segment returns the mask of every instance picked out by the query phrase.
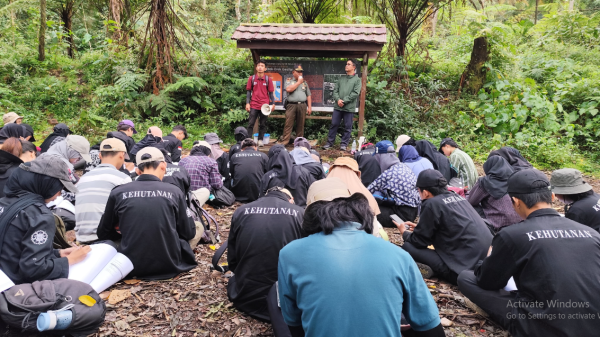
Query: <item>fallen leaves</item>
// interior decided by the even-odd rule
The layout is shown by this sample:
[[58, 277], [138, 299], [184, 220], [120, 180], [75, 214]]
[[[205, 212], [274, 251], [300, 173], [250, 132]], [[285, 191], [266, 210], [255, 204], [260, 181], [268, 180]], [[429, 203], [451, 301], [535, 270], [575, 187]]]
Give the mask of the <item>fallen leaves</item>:
[[124, 290], [113, 290], [110, 294], [108, 298], [108, 303], [114, 305], [130, 297], [132, 292], [128, 289]]

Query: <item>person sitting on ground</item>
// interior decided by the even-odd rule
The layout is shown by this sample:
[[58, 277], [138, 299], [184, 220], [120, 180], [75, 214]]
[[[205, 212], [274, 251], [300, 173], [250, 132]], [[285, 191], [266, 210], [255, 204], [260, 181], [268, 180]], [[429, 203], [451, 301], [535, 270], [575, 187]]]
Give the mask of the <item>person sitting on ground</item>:
[[194, 268], [198, 264], [188, 241], [195, 237], [196, 229], [191, 212], [187, 212], [186, 200], [182, 191], [174, 185], [162, 183], [167, 167], [164, 156], [160, 150], [154, 147], [146, 147], [138, 152], [136, 157], [138, 178], [131, 183], [115, 187], [111, 192], [96, 234], [100, 240], [121, 240], [119, 251], [132, 261], [134, 268], [129, 276], [146, 279], [168, 279]]
[[[371, 208], [371, 210], [376, 218], [381, 212], [379, 206], [371, 193], [362, 183], [360, 179], [361, 173], [359, 169], [358, 164], [354, 159], [347, 157], [339, 157], [334, 162], [326, 179], [338, 178], [344, 182], [348, 188], [351, 194], [360, 193], [364, 195], [367, 199]], [[389, 240], [386, 233], [380, 223], [379, 223], [375, 217], [373, 235]]]
[[[21, 126], [14, 123], [11, 123], [6, 125], [0, 129], [0, 144], [4, 144], [4, 141], [10, 138], [12, 138], [23, 139], [24, 133], [24, 128]], [[1, 149], [1, 145], [0, 146]]]
[[165, 149], [168, 153], [174, 163], [178, 163], [181, 159], [182, 147], [182, 140], [187, 139], [188, 135], [185, 126], [181, 125], [176, 125], [178, 126], [173, 127], [172, 132], [164, 137], [163, 136], [163, 141], [165, 144]]
[[[283, 320], [289, 327], [292, 336], [392, 336], [401, 337], [401, 317], [403, 313], [416, 336], [444, 336], [437, 306], [421, 277], [417, 267], [408, 254], [395, 245], [372, 236], [374, 216], [365, 196], [359, 193], [351, 194], [340, 179], [330, 178], [314, 182], [309, 191], [309, 205], [306, 210], [302, 226], [308, 237], [292, 241], [280, 251], [278, 271], [278, 294]], [[326, 198], [319, 198], [316, 194], [325, 194]]]
[[515, 172], [526, 169], [531, 169], [533, 168], [532, 164], [527, 161], [518, 150], [512, 147], [502, 147], [502, 148], [490, 152], [488, 159], [493, 156], [499, 156], [504, 158], [512, 167]]
[[227, 289], [228, 297], [237, 309], [255, 318], [265, 321], [270, 321], [266, 300], [269, 290], [277, 280], [277, 267], [279, 251], [289, 243], [302, 237], [301, 225], [304, 214], [304, 209], [293, 204], [293, 198], [290, 192], [285, 189], [275, 187], [267, 191], [266, 195], [253, 202], [240, 206], [232, 216], [229, 234], [227, 260], [229, 268], [235, 275], [229, 279]]
[[101, 218], [105, 211], [105, 207], [110, 193], [115, 187], [128, 183], [132, 181], [129, 175], [119, 171], [125, 160], [129, 158], [125, 144], [120, 139], [114, 138], [107, 138], [100, 145], [100, 154], [101, 164], [86, 174], [82, 176], [77, 185], [79, 192], [76, 196], [75, 217], [76, 222], [75, 229], [77, 241], [83, 243], [91, 243], [98, 240], [96, 233]]
[[117, 131], [107, 132], [107, 138], [115, 138], [119, 139], [124, 142], [128, 153], [129, 159], [126, 159], [126, 162], [133, 162], [133, 155], [131, 152], [136, 143], [132, 137], [132, 135], [138, 133], [135, 128], [135, 124], [130, 120], [122, 120], [117, 127]]
[[[597, 336], [600, 329], [600, 321], [596, 315], [600, 310], [600, 303], [595, 299], [600, 291], [600, 234], [589, 227], [563, 217], [551, 207], [554, 198], [549, 181], [543, 172], [533, 169], [526, 169], [515, 173], [508, 179], [508, 192], [513, 202], [514, 210], [525, 220], [516, 225], [506, 227], [493, 238], [491, 255], [476, 264], [474, 270], [465, 270], [458, 277], [458, 288], [468, 299], [488, 314], [490, 318], [513, 336]], [[507, 292], [504, 288], [512, 277], [518, 290]]]
[[306, 197], [309, 187], [316, 180], [309, 171], [301, 166], [294, 164], [292, 158], [283, 145], [275, 144], [269, 151], [269, 171], [264, 174], [261, 180], [261, 196], [270, 188], [277, 186], [288, 189], [294, 197], [295, 204], [301, 207], [306, 207]]
[[222, 150], [220, 146], [223, 142], [216, 133], [208, 133], [204, 136], [204, 140], [211, 146], [211, 158], [217, 162], [219, 172], [222, 177], [224, 187], [230, 186], [231, 179], [229, 171], [229, 154]]
[[137, 157], [137, 153], [141, 150], [147, 147], [152, 146], [158, 143], [162, 143], [162, 130], [156, 126], [153, 126], [149, 128], [145, 137], [137, 143], [135, 144], [130, 153], [133, 157], [134, 162]]
[[186, 169], [191, 179], [190, 186], [191, 190], [195, 191], [201, 188], [217, 190], [223, 187], [222, 177], [219, 172], [217, 163], [214, 159], [210, 157], [211, 153], [211, 146], [205, 141], [201, 141], [194, 145], [189, 155], [181, 160], [178, 165]]
[[[469, 203], [462, 196], [447, 190], [447, 182], [440, 172], [430, 169], [421, 172], [417, 181], [418, 192], [423, 202], [421, 209], [418, 225], [411, 222], [395, 223], [404, 239], [403, 249], [408, 252], [419, 265], [424, 278], [431, 278], [434, 274], [439, 276], [452, 284], [456, 284], [458, 275], [464, 270], [473, 268], [477, 262], [485, 257], [492, 241], [492, 235], [483, 220]], [[427, 248], [432, 244], [435, 250]], [[413, 230], [413, 232], [408, 231], [407, 227]]]
[[257, 145], [253, 139], [247, 138], [241, 142], [241, 151], [234, 154], [230, 159], [230, 174], [232, 179], [231, 192], [233, 192], [237, 201], [244, 203], [255, 201], [259, 197], [261, 190], [261, 180], [267, 170], [267, 165], [269, 158], [264, 153], [257, 151]]
[[32, 126], [28, 124], [22, 123], [21, 126], [23, 127], [24, 133], [23, 140], [29, 141], [31, 142], [35, 142], [36, 140], [34, 136], [34, 131]]
[[184, 194], [186, 197], [190, 189], [191, 179], [187, 170], [182, 166], [174, 164], [171, 159], [164, 147], [164, 142], [159, 142], [161, 143], [156, 143], [151, 146], [156, 148], [160, 150], [164, 157], [167, 166], [165, 175], [162, 180], [165, 183], [173, 184], [179, 188]]
[[71, 132], [68, 126], [64, 123], [60, 123], [53, 127], [53, 132], [48, 136], [40, 146], [41, 150], [41, 154], [47, 152], [56, 139], [57, 142], [64, 140]]
[[400, 161], [410, 168], [417, 177], [422, 170], [429, 169], [433, 169], [433, 166], [429, 160], [420, 156], [419, 155], [415, 147], [411, 145], [404, 145], [399, 149], [398, 154]]
[[418, 212], [418, 208], [421, 203], [419, 196], [415, 188], [417, 178], [408, 166], [400, 162], [396, 155], [393, 145], [389, 140], [384, 140], [376, 144], [377, 153], [373, 155], [379, 164], [382, 174], [370, 184], [367, 188], [378, 201], [381, 213], [376, 218], [383, 227], [395, 227], [390, 217], [393, 213], [404, 220], [413, 221], [417, 218]]
[[415, 147], [419, 155], [420, 156], [428, 159], [432, 164], [435, 170], [441, 172], [444, 177], [448, 182], [458, 175], [457, 171], [452, 166], [448, 158], [438, 151], [432, 143], [426, 140], [420, 140], [415, 142]]
[[244, 127], [237, 127], [234, 131], [234, 137], [236, 142], [232, 145], [229, 151], [229, 158], [231, 159], [235, 153], [236, 153], [241, 151], [241, 144], [243, 140], [250, 138], [246, 128]]
[[293, 159], [295, 164], [304, 168], [311, 174], [315, 181], [320, 180], [326, 178], [326, 175], [322, 165], [320, 162], [315, 160], [310, 152], [310, 150], [300, 146], [301, 147], [295, 147], [290, 153]]
[[4, 125], [13, 124], [11, 123], [18, 124], [16, 125], [22, 124], [23, 116], [21, 116], [17, 114], [14, 112], [9, 112], [3, 115], [3, 121]]
[[44, 280], [51, 280], [68, 277], [69, 271], [69, 266], [82, 261], [90, 250], [90, 247], [76, 247], [60, 250], [53, 249], [53, 240], [56, 229], [54, 214], [45, 206], [60, 195], [63, 188], [75, 193], [77, 189], [71, 182], [67, 174], [68, 169], [67, 164], [55, 157], [50, 156], [22, 164], [13, 173], [4, 187], [5, 197], [0, 199], [0, 206], [3, 211], [0, 221], [0, 226], [3, 230], [0, 239], [0, 269], [16, 284], [28, 283]]
[[23, 162], [20, 158], [22, 154], [22, 146], [21, 141], [17, 138], [8, 138], [4, 143], [0, 152], [0, 198], [5, 196], [4, 187], [11, 175]]
[[492, 225], [491, 229], [495, 234], [502, 228], [520, 222], [521, 218], [517, 214], [512, 206], [511, 200], [507, 193], [508, 179], [514, 172], [511, 166], [501, 156], [491, 156], [483, 165], [484, 171], [486, 175], [478, 180], [471, 190], [467, 199], [473, 207], [481, 207], [486, 220]]
[[[472, 189], [478, 178], [478, 173], [473, 161], [469, 155], [461, 150], [455, 141], [451, 138], [444, 138], [440, 144], [439, 151], [449, 158], [451, 164], [458, 172], [458, 178], [461, 182], [459, 187], [463, 187], [468, 189]], [[452, 181], [448, 181], [451, 186], [455, 186]]]
[[597, 231], [600, 231], [600, 195], [594, 192], [592, 186], [583, 180], [581, 172], [575, 169], [565, 168], [566, 169], [555, 170], [552, 174], [550, 182], [557, 199], [565, 204], [565, 217], [590, 227]]
[[20, 159], [24, 162], [29, 162], [35, 160], [37, 157], [38, 150], [34, 144], [28, 141], [21, 140], [22, 150], [20, 157]]
[[367, 143], [362, 145], [361, 150], [356, 152], [354, 155], [354, 159], [357, 161], [361, 175], [361, 180], [364, 186], [367, 187], [378, 177], [382, 174], [379, 163], [376, 160], [373, 155], [376, 150], [375, 145], [371, 143]]

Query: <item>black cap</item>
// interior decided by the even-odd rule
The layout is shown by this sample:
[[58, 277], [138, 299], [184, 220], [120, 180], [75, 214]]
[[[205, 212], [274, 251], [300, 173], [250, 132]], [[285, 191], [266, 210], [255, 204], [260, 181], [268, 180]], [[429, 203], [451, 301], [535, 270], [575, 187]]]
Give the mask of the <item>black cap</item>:
[[[527, 169], [516, 172], [509, 177], [508, 182], [508, 193], [523, 194], [527, 194], [534, 193], [551, 190], [551, 185], [548, 179], [544, 173], [536, 169]], [[533, 187], [535, 182], [542, 182], [544, 183], [542, 187]]]
[[417, 179], [416, 187], [420, 188], [435, 187], [443, 187], [447, 186], [447, 181], [439, 171], [431, 169], [427, 169], [422, 171], [421, 171]]

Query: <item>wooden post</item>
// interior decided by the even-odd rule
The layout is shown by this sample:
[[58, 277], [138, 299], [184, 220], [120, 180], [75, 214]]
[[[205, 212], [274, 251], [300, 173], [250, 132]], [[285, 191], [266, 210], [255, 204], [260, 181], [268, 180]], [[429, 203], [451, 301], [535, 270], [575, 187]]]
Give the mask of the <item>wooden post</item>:
[[365, 53], [363, 57], [362, 63], [361, 82], [360, 102], [359, 107], [358, 130], [358, 135], [360, 138], [363, 134], [364, 119], [364, 115], [366, 95], [367, 78], [368, 72], [368, 53]]
[[[256, 65], [260, 59], [260, 55], [256, 50], [252, 49], [251, 48], [251, 52], [253, 60], [253, 65], [254, 69], [253, 70], [254, 74], [256, 74]], [[260, 115], [259, 118], [256, 119], [255, 124], [253, 129], [253, 133], [252, 135], [251, 133], [250, 138], [253, 138], [253, 134], [255, 133], [258, 133], [259, 131], [259, 123]]]

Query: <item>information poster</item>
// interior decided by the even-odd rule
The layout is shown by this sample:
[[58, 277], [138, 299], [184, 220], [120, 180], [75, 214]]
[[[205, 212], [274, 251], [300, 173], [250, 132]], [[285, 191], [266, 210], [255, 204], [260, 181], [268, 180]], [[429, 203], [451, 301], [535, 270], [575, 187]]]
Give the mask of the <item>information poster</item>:
[[[346, 61], [301, 61], [279, 60], [269, 60], [267, 63], [267, 69], [266, 73], [273, 81], [275, 89], [275, 94], [276, 110], [283, 110], [283, 102], [287, 96], [285, 89], [287, 82], [293, 78], [292, 72], [296, 65], [300, 64], [304, 70], [303, 77], [309, 86], [311, 93], [313, 111], [332, 111], [335, 105], [333, 95], [336, 80], [345, 74], [345, 67]], [[358, 68], [357, 73], [360, 77], [360, 68]]]

